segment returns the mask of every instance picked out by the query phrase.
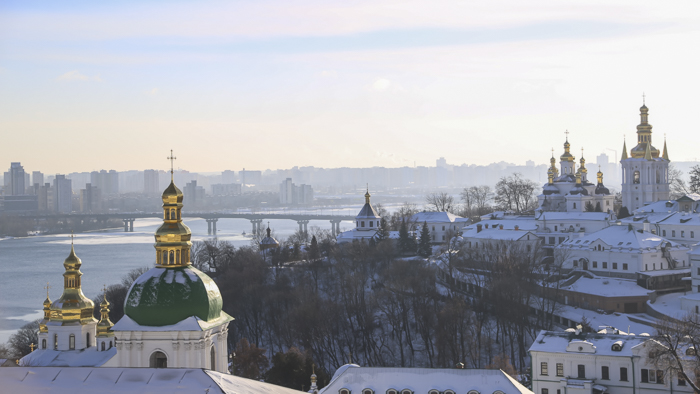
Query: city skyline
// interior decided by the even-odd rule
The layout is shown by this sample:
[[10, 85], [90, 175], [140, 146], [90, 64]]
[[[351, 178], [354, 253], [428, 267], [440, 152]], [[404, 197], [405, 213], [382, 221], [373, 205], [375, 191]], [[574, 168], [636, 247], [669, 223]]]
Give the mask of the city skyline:
[[700, 63], [690, 50], [700, 42], [699, 4], [689, 2], [662, 4], [568, 2], [565, 6], [550, 2], [491, 2], [487, 4], [402, 2], [207, 2], [169, 4], [125, 1], [115, 5], [80, 2], [26, 4], [12, 1], [0, 4], [0, 84], [0, 126], [6, 133], [0, 156], [31, 169], [50, 168], [58, 174], [97, 169], [165, 169], [168, 149], [178, 152], [177, 166], [196, 172], [211, 172], [228, 168], [272, 169], [305, 166], [336, 168], [431, 166], [439, 156], [451, 163], [546, 162], [552, 151], [560, 152], [567, 129], [577, 159], [582, 146], [589, 162], [603, 152], [619, 160], [624, 136], [633, 144], [644, 91], [657, 148], [666, 134], [671, 161], [694, 161], [696, 153], [686, 141], [693, 138], [694, 94], [700, 83], [692, 77]]

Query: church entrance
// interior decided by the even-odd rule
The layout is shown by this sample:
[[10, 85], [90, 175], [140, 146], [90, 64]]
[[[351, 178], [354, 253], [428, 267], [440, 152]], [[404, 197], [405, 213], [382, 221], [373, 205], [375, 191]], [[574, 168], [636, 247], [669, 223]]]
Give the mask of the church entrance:
[[167, 368], [167, 357], [163, 352], [157, 351], [151, 355], [150, 360], [149, 366], [152, 368]]

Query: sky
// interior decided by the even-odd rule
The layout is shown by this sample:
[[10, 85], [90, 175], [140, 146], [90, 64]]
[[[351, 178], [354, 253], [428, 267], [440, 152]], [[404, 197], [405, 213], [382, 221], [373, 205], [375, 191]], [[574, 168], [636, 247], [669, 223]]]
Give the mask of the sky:
[[485, 164], [501, 161], [523, 164], [529, 159], [541, 164], [562, 153], [566, 130], [576, 159], [583, 153], [590, 164], [601, 152], [619, 160], [624, 137], [629, 148], [635, 145], [639, 111], [645, 93], [655, 147], [662, 148], [665, 134], [672, 162], [697, 159], [696, 109], [700, 104], [700, 3], [696, 1], [512, 1], [392, 0], [118, 1], [0, 1], [0, 168], [20, 160], [26, 169], [61, 173], [99, 170], [168, 169], [170, 148], [175, 152], [177, 167], [199, 172], [314, 166], [318, 167], [431, 166], [442, 156], [451, 164]]

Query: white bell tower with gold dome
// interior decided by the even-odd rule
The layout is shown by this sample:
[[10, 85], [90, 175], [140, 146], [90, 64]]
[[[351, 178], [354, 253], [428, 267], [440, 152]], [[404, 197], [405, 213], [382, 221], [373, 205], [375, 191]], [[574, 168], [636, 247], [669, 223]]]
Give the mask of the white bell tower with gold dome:
[[622, 167], [622, 205], [631, 212], [653, 202], [670, 199], [670, 183], [668, 173], [668, 169], [670, 161], [665, 140], [662, 153], [652, 145], [652, 125], [648, 123], [648, 109], [644, 103], [640, 110], [640, 123], [637, 127], [637, 145], [627, 154], [626, 141], [623, 145], [623, 150], [620, 163]]

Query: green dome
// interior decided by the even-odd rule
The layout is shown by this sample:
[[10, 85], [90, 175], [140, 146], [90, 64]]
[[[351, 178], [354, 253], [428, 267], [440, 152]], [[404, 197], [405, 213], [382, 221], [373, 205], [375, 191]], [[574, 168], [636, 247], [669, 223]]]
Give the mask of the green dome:
[[153, 268], [140, 276], [133, 284], [126, 298], [124, 310], [126, 315], [140, 325], [147, 326], [161, 326], [172, 325], [194, 315], [204, 321], [210, 321], [220, 317], [222, 308], [222, 299], [217, 284], [209, 277], [192, 266], [173, 268]]

